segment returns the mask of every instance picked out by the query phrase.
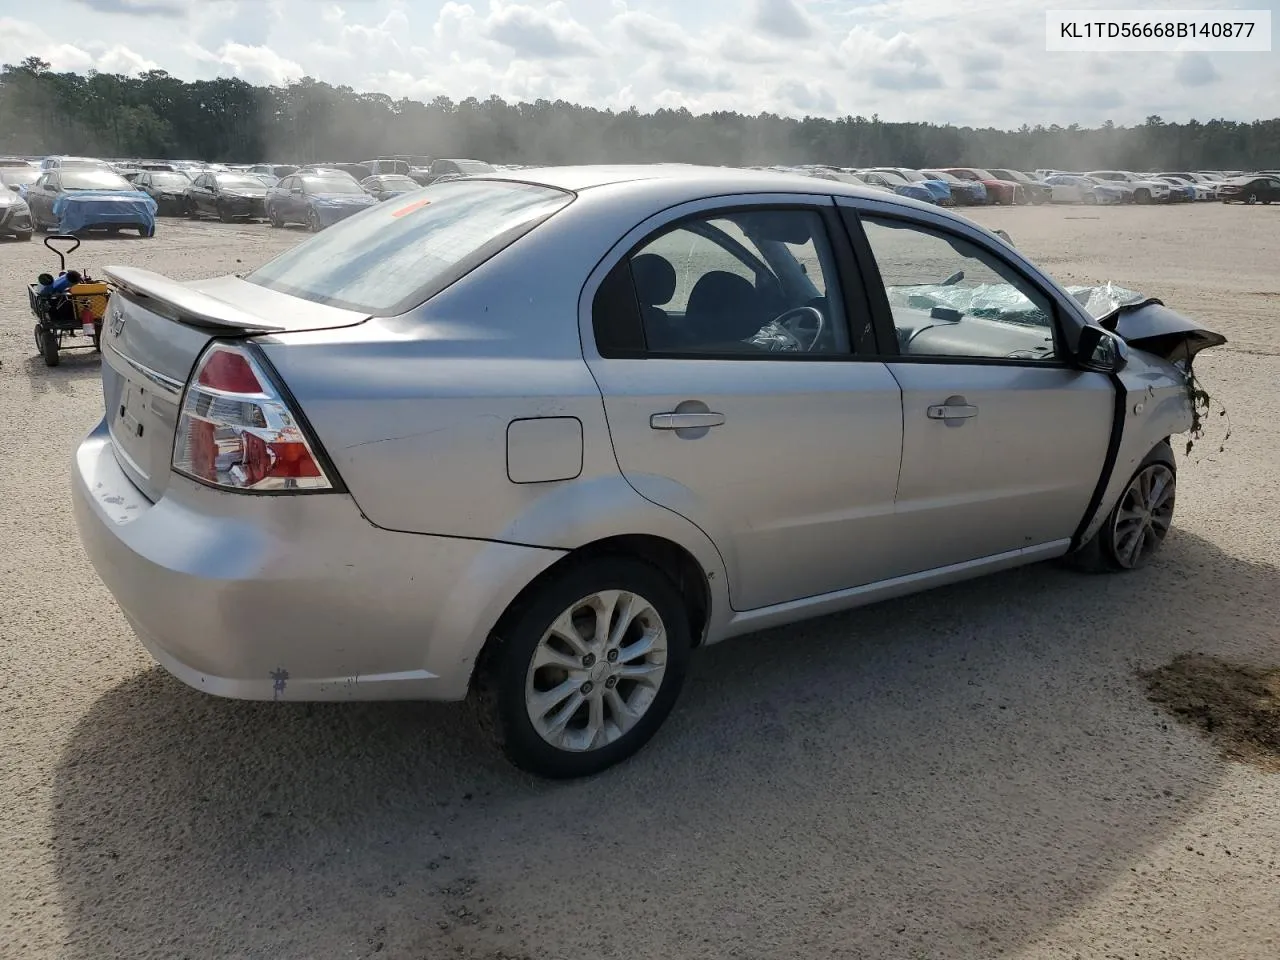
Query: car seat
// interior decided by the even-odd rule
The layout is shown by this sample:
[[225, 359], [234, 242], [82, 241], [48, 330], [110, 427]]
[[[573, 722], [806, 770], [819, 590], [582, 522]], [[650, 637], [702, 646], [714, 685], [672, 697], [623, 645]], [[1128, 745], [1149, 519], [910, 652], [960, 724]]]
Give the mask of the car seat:
[[738, 275], [723, 271], [711, 271], [698, 280], [690, 295], [686, 315], [688, 337], [698, 348], [715, 352], [750, 352], [754, 348], [746, 341], [761, 330], [770, 318], [761, 294], [751, 282]]
[[631, 259], [631, 271], [649, 349], [659, 351], [674, 349], [678, 346], [678, 337], [668, 314], [661, 305], [668, 304], [674, 296], [677, 284], [677, 275], [674, 266], [664, 258], [656, 254], [645, 253]]

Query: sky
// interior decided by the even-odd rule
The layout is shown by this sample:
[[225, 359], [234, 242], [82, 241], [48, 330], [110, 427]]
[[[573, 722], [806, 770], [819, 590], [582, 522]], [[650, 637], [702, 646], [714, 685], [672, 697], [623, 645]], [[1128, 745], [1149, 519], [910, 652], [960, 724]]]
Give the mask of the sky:
[[[1009, 0], [396, 0], [0, 0], [0, 62], [13, 63], [35, 54], [61, 70], [132, 73], [157, 67], [186, 80], [229, 76], [260, 84], [281, 84], [304, 76], [361, 90], [426, 100], [442, 95], [457, 100], [494, 94], [511, 101], [547, 98], [616, 109], [684, 107], [696, 113], [719, 110], [804, 116], [880, 115], [881, 119], [1013, 128], [1025, 124], [1132, 124], [1156, 113], [1166, 120], [1271, 118], [1280, 113], [1280, 61], [1277, 53], [1045, 53], [1044, 10], [1122, 5], [1075, 0], [1049, 4]], [[1280, 0], [1227, 3], [1197, 0], [1179, 6], [1269, 8], [1280, 23]]]

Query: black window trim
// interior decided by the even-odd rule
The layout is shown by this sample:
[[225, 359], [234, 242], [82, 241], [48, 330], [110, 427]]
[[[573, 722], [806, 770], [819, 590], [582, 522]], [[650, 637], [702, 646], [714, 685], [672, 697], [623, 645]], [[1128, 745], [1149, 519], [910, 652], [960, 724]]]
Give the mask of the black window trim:
[[[1031, 369], [1075, 369], [1070, 361], [1058, 298], [1016, 263], [1002, 256], [993, 248], [961, 233], [938, 224], [895, 212], [864, 210], [854, 206], [839, 205], [839, 210], [848, 230], [856, 258], [866, 280], [864, 287], [871, 305], [872, 319], [882, 352], [875, 359], [885, 362], [945, 365], [976, 365], [1017, 367]], [[925, 230], [949, 235], [979, 248], [993, 256], [1048, 300], [1052, 313], [1051, 319], [1055, 341], [1055, 355], [1053, 360], [1031, 360], [1007, 357], [962, 357], [903, 354], [899, 348], [896, 330], [883, 280], [862, 223], [863, 213], [872, 218], [894, 220]]]
[[[850, 239], [832, 195], [815, 193], [813, 202], [733, 203], [692, 212], [669, 220], [645, 234], [629, 247], [603, 276], [592, 295], [591, 305], [592, 333], [597, 354], [603, 359], [652, 360], [728, 360], [739, 362], [861, 362], [880, 360], [875, 326], [867, 291], [850, 245]], [[603, 348], [595, 311], [597, 298], [615, 272], [625, 265], [629, 277], [631, 258], [655, 239], [691, 221], [709, 221], [735, 213], [757, 211], [790, 211], [818, 214], [825, 229], [834, 264], [833, 277], [823, 277], [829, 289], [834, 280], [841, 297], [849, 345], [848, 352], [823, 354], [774, 351], [754, 353], [705, 353], [650, 351], [633, 278], [629, 287], [634, 308], [627, 322], [639, 323], [638, 341], [645, 346], [634, 350]], [[855, 336], [854, 315], [868, 318], [865, 327]], [[874, 346], [868, 353], [858, 348], [869, 342]], [[726, 239], [740, 246], [731, 236]], [[748, 251], [752, 260], [760, 259]]]

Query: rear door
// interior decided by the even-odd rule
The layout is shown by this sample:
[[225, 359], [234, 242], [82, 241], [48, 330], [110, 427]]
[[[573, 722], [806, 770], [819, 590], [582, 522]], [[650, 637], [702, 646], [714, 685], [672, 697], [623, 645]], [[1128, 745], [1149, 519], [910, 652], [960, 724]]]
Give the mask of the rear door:
[[623, 239], [592, 302], [592, 317], [584, 339], [584, 354], [601, 388], [618, 462], [629, 483], [644, 497], [690, 519], [713, 539], [725, 560], [734, 609], [752, 609], [851, 587], [881, 578], [894, 567], [893, 500], [900, 460], [901, 414], [899, 389], [884, 364], [861, 354], [871, 350], [867, 302], [851, 268], [850, 252], [830, 197], [782, 196], [729, 198], [686, 205], [651, 219]]
[[1115, 411], [1114, 388], [1108, 375], [1078, 370], [1064, 361], [1067, 351], [1057, 297], [998, 248], [976, 233], [851, 200], [845, 215], [864, 265], [872, 303], [891, 351], [885, 362], [902, 389], [904, 438], [901, 473], [896, 492], [897, 532], [916, 572], [1026, 549], [1061, 550], [1082, 521], [1104, 468]]

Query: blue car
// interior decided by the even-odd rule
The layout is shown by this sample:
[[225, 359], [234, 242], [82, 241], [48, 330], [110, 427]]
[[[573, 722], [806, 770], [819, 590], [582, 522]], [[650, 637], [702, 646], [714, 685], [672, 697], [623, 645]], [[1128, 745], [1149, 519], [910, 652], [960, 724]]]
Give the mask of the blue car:
[[314, 173], [301, 172], [282, 178], [275, 186], [268, 188], [265, 199], [265, 213], [272, 225], [279, 228], [291, 223], [305, 224], [312, 232], [317, 232], [354, 214], [377, 205], [379, 201], [364, 190], [355, 179], [344, 173]]
[[876, 170], [859, 171], [859, 176], [867, 182], [874, 185], [888, 188], [898, 195], [928, 203], [939, 203], [933, 192], [921, 183], [913, 183], [894, 171]]
[[932, 169], [925, 169], [918, 172], [924, 177], [945, 183], [950, 188], [952, 200], [958, 205], [983, 205], [988, 203], [988, 193], [984, 184], [975, 180], [964, 180], [946, 172]]
[[155, 201], [116, 173], [106, 168], [57, 168], [45, 170], [34, 183], [27, 187], [25, 195], [35, 230], [53, 229], [63, 234], [74, 234], [89, 230], [104, 229], [114, 233], [122, 229], [134, 229], [143, 237], [154, 237], [156, 206]]
[[899, 178], [910, 184], [915, 184], [924, 188], [929, 191], [932, 201], [940, 205], [950, 206], [955, 204], [952, 187], [948, 182], [940, 178], [928, 176], [922, 172], [906, 168], [874, 168], [871, 172], [880, 173]]

